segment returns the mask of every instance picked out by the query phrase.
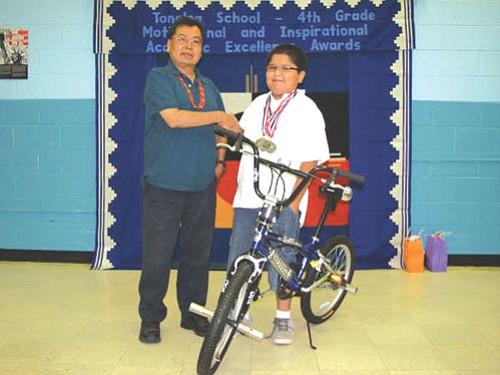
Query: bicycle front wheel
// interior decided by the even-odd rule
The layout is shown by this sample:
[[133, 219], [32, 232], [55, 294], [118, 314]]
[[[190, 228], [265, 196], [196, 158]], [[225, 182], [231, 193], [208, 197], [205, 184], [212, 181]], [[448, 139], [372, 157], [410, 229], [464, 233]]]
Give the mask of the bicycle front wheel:
[[[341, 304], [347, 292], [332, 281], [329, 276], [331, 274], [323, 268], [319, 271], [310, 265], [305, 274], [304, 283], [307, 286], [311, 285], [321, 279], [325, 279], [320, 285], [309, 293], [302, 295], [301, 300], [301, 310], [304, 317], [309, 323], [316, 324], [322, 323], [329, 319], [337, 310]], [[335, 236], [327, 241], [320, 249], [321, 254], [329, 260], [331, 268], [339, 275], [342, 275], [346, 282], [350, 283], [353, 277], [355, 266], [355, 253], [354, 246], [349, 238], [345, 236]]]
[[207, 333], [205, 336], [198, 359], [197, 370], [199, 375], [210, 375], [215, 373], [227, 351], [236, 331], [236, 327], [243, 318], [244, 314], [248, 311], [249, 305], [252, 300], [249, 296], [253, 288], [249, 280], [253, 270], [253, 266], [247, 262], [241, 262], [235, 273], [224, 286], [219, 299], [218, 304]]

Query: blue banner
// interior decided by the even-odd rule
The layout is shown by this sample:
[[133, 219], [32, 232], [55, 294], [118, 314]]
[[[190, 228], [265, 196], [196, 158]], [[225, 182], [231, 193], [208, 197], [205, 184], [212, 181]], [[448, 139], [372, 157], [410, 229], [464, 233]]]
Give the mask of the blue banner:
[[[205, 9], [201, 9], [191, 1], [180, 9], [176, 9], [170, 2], [163, 2], [154, 10], [141, 0], [130, 10], [121, 2], [114, 1], [107, 9], [108, 13], [116, 22], [109, 30], [109, 36], [115, 44], [109, 49], [95, 52], [104, 52], [126, 54], [146, 54], [165, 53], [168, 29], [178, 16], [188, 16], [200, 20], [206, 27], [207, 38], [204, 44], [204, 54], [238, 54], [267, 53], [278, 43], [294, 43], [309, 53], [340, 52], [405, 49], [413, 47], [413, 39], [406, 40], [398, 46], [395, 36], [402, 33], [401, 26], [405, 24], [405, 13], [401, 11], [401, 4], [397, 1], [385, 1], [378, 6], [369, 1], [361, 1], [354, 8], [339, 0], [329, 8], [318, 1], [313, 1], [305, 8], [301, 8], [291, 1], [278, 9], [268, 2], [262, 2], [252, 10], [244, 2], [238, 1], [231, 9], [226, 9], [216, 1]], [[401, 25], [395, 22], [398, 18], [402, 18]]]
[[[264, 77], [266, 54], [276, 44], [287, 42], [301, 46], [308, 54], [307, 78], [304, 84], [307, 94], [317, 102], [325, 117], [330, 113], [331, 151], [340, 152], [352, 171], [366, 176], [365, 188], [356, 191], [350, 207], [348, 224], [327, 226], [323, 232], [330, 236], [339, 232], [350, 235], [356, 247], [357, 268], [399, 268], [402, 257], [402, 244], [410, 226], [409, 213], [411, 78], [411, 50], [414, 45], [412, 0], [337, 0], [329, 7], [318, 1], [301, 2], [263, 1], [248, 5], [243, 1], [234, 1], [232, 6], [225, 8], [217, 1], [175, 1], [176, 7], [170, 1], [150, 0], [95, 0], [95, 37], [97, 96], [97, 179], [98, 193], [96, 249], [92, 267], [96, 269], [137, 269], [141, 267], [142, 235], [141, 220], [142, 194], [140, 182], [142, 171], [142, 140], [144, 124], [143, 91], [147, 74], [151, 68], [165, 64], [169, 58], [165, 48], [169, 26], [180, 15], [196, 17], [208, 28], [204, 56], [200, 64], [201, 71], [213, 80], [224, 95], [226, 109], [235, 113], [245, 110], [254, 95], [267, 89]], [[225, 263], [231, 230], [230, 225], [216, 225], [211, 264]], [[217, 215], [222, 217], [232, 207], [226, 192], [218, 192]]]

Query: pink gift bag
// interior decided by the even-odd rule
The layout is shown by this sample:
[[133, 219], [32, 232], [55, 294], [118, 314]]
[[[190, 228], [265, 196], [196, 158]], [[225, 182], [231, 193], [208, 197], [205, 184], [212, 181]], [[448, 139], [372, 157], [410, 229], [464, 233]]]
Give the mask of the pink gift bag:
[[440, 232], [428, 236], [427, 239], [425, 256], [427, 268], [433, 272], [445, 272], [447, 269], [448, 258], [447, 245], [447, 241], [442, 236]]

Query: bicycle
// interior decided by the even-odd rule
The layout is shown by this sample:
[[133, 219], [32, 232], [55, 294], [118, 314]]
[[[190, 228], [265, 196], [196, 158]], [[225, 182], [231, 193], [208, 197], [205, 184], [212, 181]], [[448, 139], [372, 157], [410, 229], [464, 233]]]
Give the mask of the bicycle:
[[[235, 152], [252, 154], [254, 163], [254, 191], [264, 201], [258, 217], [250, 250], [236, 258], [223, 284], [215, 312], [193, 303], [190, 306], [190, 311], [211, 319], [209, 330], [205, 337], [198, 357], [197, 368], [198, 375], [207, 375], [215, 373], [222, 361], [237, 331], [260, 341], [265, 337], [263, 333], [242, 323], [251, 303], [261, 297], [259, 282], [268, 262], [280, 275], [283, 291], [286, 287], [291, 295], [300, 297], [301, 312], [307, 323], [310, 345], [314, 349], [309, 324], [321, 324], [331, 318], [343, 301], [347, 292], [356, 293], [358, 289], [350, 284], [355, 270], [355, 250], [352, 241], [346, 236], [341, 235], [332, 237], [320, 246], [319, 235], [329, 211], [335, 208], [339, 200], [350, 201], [352, 197], [352, 190], [350, 186], [335, 181], [338, 176], [360, 184], [364, 183], [364, 177], [353, 173], [320, 165], [315, 167], [308, 173], [260, 157], [258, 148], [254, 142], [240, 134], [216, 126], [216, 134], [227, 137], [234, 145], [222, 145]], [[283, 208], [293, 201], [302, 190], [307, 187], [312, 178], [321, 182], [320, 192], [328, 197], [310, 243], [305, 244], [298, 240], [273, 233], [273, 224]], [[259, 167], [262, 163], [277, 173], [291, 173], [302, 179], [288, 198], [279, 198], [272, 194], [262, 194], [259, 184]], [[301, 260], [300, 264], [289, 264], [281, 257], [279, 249], [284, 246], [297, 248]], [[251, 151], [245, 150], [243, 144], [248, 145]], [[326, 173], [328, 178], [321, 177]]]

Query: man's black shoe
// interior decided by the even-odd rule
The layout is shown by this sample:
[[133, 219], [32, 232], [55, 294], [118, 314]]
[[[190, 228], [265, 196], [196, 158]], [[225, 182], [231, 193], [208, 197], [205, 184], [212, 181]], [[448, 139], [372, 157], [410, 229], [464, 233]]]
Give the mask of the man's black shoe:
[[144, 320], [141, 324], [139, 339], [142, 343], [151, 344], [158, 343], [161, 341], [160, 332], [160, 326], [159, 322], [144, 322]]
[[208, 331], [209, 323], [207, 319], [203, 317], [190, 313], [183, 315], [180, 326], [185, 329], [193, 330], [195, 334], [199, 336], [204, 337]]

